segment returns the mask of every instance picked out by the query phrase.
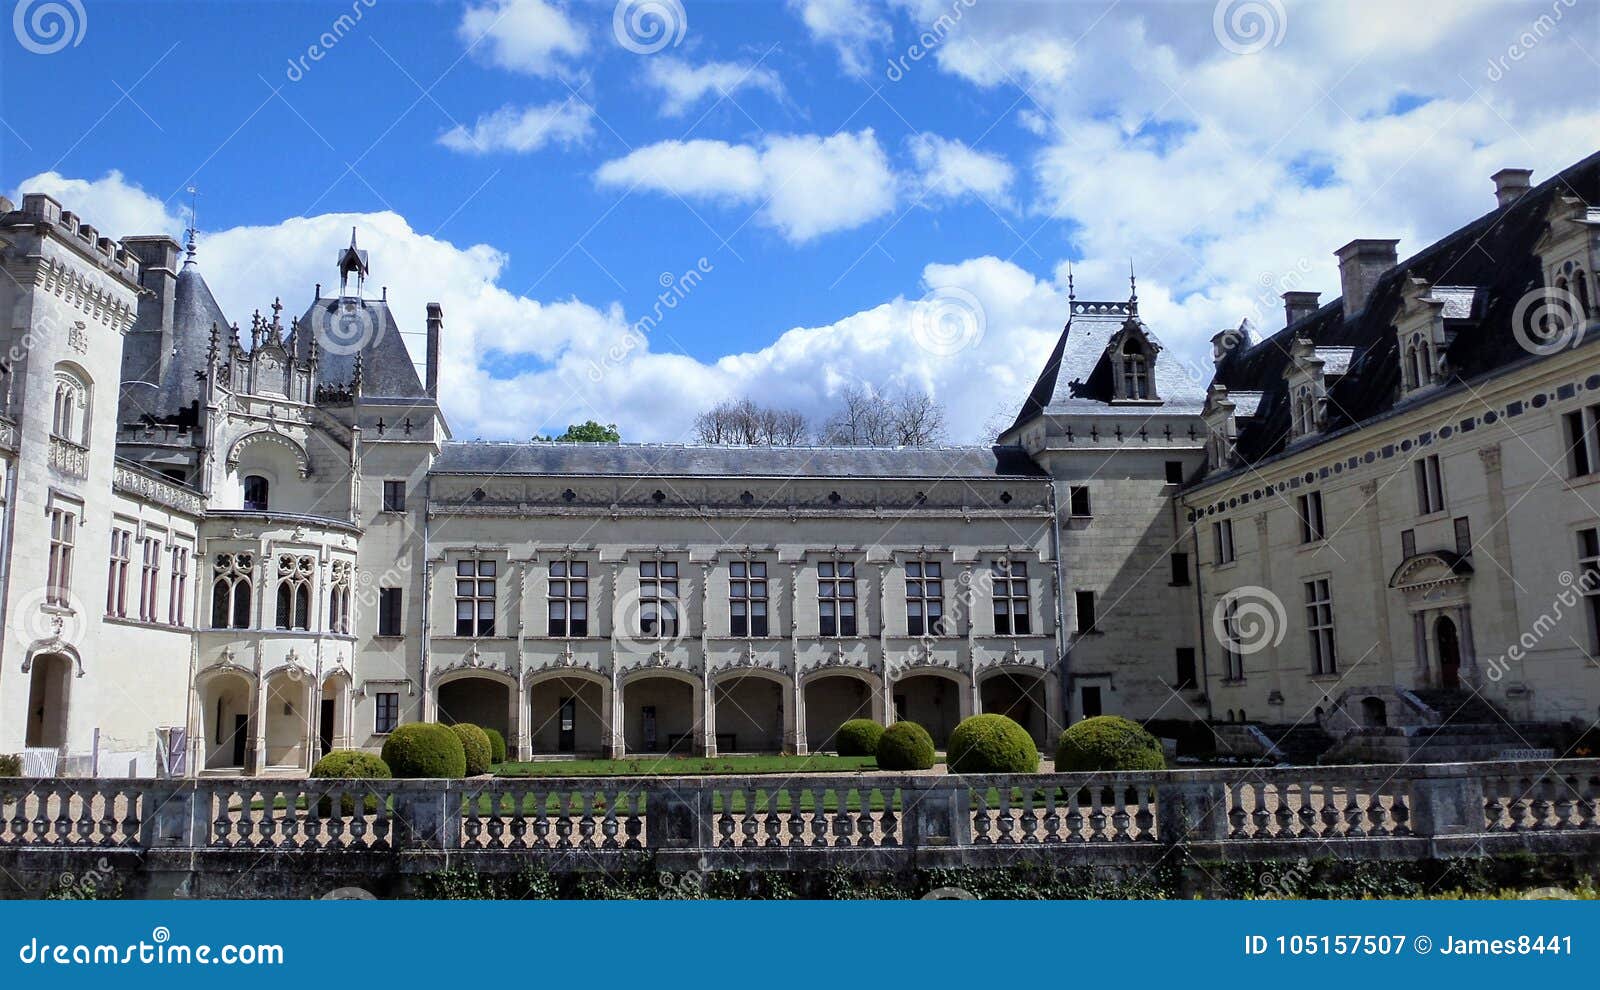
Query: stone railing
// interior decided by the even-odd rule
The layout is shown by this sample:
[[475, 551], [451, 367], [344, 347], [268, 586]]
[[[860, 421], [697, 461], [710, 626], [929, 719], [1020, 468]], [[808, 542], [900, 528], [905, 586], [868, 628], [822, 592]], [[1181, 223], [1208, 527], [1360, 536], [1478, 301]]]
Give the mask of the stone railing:
[[49, 440], [48, 462], [51, 468], [64, 475], [80, 479], [86, 478], [88, 474], [88, 448], [61, 437], [52, 436]]
[[214, 886], [245, 868], [262, 875], [250, 882], [273, 896], [302, 896], [333, 874], [390, 887], [418, 874], [453, 867], [509, 875], [536, 862], [553, 872], [612, 871], [648, 862], [658, 869], [766, 870], [971, 868], [1024, 862], [1120, 868], [1178, 860], [1427, 859], [1530, 851], [1600, 858], [1600, 759], [1498, 763], [982, 776], [814, 775], [755, 777], [351, 781], [213, 778], [186, 781], [0, 780], [0, 876], [72, 869], [76, 856], [125, 850], [147, 893], [163, 889], [154, 876], [167, 873]]

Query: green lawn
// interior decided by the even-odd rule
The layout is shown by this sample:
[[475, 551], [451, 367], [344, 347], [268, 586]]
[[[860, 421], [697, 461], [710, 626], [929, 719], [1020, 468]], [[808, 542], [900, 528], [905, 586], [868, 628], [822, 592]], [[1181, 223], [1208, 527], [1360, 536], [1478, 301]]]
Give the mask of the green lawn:
[[616, 760], [596, 759], [503, 763], [490, 768], [494, 776], [510, 778], [545, 777], [554, 778], [581, 777], [739, 775], [814, 773], [850, 773], [877, 769], [874, 757], [846, 757], [818, 754], [806, 756], [765, 755], [706, 758], [653, 755]]

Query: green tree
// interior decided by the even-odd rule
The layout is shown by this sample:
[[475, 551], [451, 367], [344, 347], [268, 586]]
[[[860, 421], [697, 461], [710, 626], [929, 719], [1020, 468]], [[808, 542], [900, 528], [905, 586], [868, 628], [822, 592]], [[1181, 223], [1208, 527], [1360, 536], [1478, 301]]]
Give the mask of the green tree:
[[615, 424], [602, 425], [592, 419], [580, 424], [571, 424], [563, 434], [555, 437], [541, 436], [535, 439], [548, 441], [574, 443], [621, 443], [621, 435]]

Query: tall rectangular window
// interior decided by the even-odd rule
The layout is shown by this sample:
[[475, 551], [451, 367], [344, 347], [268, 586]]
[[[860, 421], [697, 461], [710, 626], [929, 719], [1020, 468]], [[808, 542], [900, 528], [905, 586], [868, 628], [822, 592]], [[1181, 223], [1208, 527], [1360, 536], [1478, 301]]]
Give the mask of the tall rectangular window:
[[1413, 529], [1402, 530], [1400, 535], [1402, 556], [1403, 559], [1408, 559], [1414, 556], [1416, 552], [1415, 533]]
[[819, 634], [825, 637], [841, 636], [852, 637], [857, 635], [855, 564], [848, 562], [823, 561], [818, 564]]
[[1298, 497], [1298, 508], [1301, 524], [1302, 543], [1311, 543], [1323, 540], [1326, 534], [1323, 507], [1322, 493], [1318, 491], [1305, 494]]
[[1591, 654], [1600, 654], [1600, 529], [1588, 528], [1579, 532], [1579, 577], [1577, 585], [1585, 597], [1589, 628]]
[[393, 732], [399, 724], [399, 692], [380, 692], [376, 694], [374, 731], [378, 734], [385, 734]]
[[1443, 511], [1445, 506], [1440, 461], [1438, 455], [1431, 455], [1415, 460], [1413, 466], [1419, 515], [1427, 515]]
[[1337, 673], [1337, 665], [1330, 583], [1327, 578], [1310, 580], [1304, 584], [1305, 602], [1312, 673], [1318, 675]]
[[161, 548], [161, 541], [153, 537], [146, 537], [142, 543], [139, 619], [146, 622], [156, 622], [159, 596], [159, 576]]
[[1229, 564], [1235, 562], [1235, 548], [1233, 534], [1232, 520], [1225, 519], [1213, 523], [1214, 562], [1218, 565]]
[[945, 635], [942, 593], [942, 567], [940, 563], [929, 561], [908, 561], [905, 565], [907, 621], [909, 635], [916, 636], [926, 635], [939, 636]]
[[127, 616], [127, 583], [131, 560], [131, 544], [132, 534], [130, 530], [114, 527], [111, 532], [106, 610], [107, 616], [122, 617]]
[[1025, 635], [1031, 632], [1028, 585], [1026, 563], [1021, 561], [998, 561], [991, 564], [994, 629], [996, 635]]
[[1075, 594], [1076, 630], [1079, 634], [1097, 633], [1096, 599], [1094, 591], [1078, 590]]
[[76, 517], [68, 508], [60, 507], [50, 509], [50, 541], [46, 593], [47, 603], [69, 607], [73, 552], [75, 547]]
[[1564, 415], [1567, 431], [1569, 477], [1581, 477], [1600, 470], [1600, 406], [1592, 406]]
[[734, 636], [764, 637], [769, 635], [767, 566], [765, 562], [734, 561], [729, 564], [730, 588], [730, 634]]
[[1089, 486], [1080, 485], [1069, 486], [1069, 512], [1072, 517], [1088, 517], [1092, 515]]
[[1193, 647], [1178, 647], [1176, 651], [1176, 690], [1191, 690], [1197, 687], [1196, 652]]
[[1453, 524], [1454, 528], [1455, 548], [1458, 555], [1465, 557], [1472, 553], [1473, 545], [1469, 517], [1454, 518]]
[[1243, 652], [1240, 647], [1242, 641], [1238, 618], [1238, 599], [1230, 596], [1223, 607], [1223, 641], [1221, 645], [1223, 649], [1225, 666], [1225, 679], [1231, 681], [1242, 681], [1245, 677]]
[[1170, 557], [1171, 569], [1171, 584], [1175, 586], [1189, 586], [1191, 582], [1189, 564], [1189, 554], [1184, 552], [1173, 552]]
[[383, 485], [383, 511], [392, 512], [404, 512], [406, 507], [406, 483], [402, 480], [384, 480]]
[[560, 560], [549, 563], [548, 620], [547, 634], [556, 637], [585, 637], [589, 635], [588, 617], [589, 597], [588, 564], [585, 560]]
[[646, 561], [640, 563], [640, 592], [639, 635], [670, 640], [678, 636], [680, 627], [678, 607], [679, 595], [679, 567], [675, 561]]
[[496, 636], [496, 588], [497, 562], [493, 560], [466, 559], [456, 562], [456, 636]]
[[189, 572], [191, 554], [187, 547], [179, 546], [171, 546], [170, 553], [169, 599], [168, 606], [168, 622], [175, 626], [185, 626], [187, 621], [187, 603]]
[[378, 630], [377, 634], [381, 636], [403, 636], [402, 588], [394, 587], [382, 587], [379, 592]]

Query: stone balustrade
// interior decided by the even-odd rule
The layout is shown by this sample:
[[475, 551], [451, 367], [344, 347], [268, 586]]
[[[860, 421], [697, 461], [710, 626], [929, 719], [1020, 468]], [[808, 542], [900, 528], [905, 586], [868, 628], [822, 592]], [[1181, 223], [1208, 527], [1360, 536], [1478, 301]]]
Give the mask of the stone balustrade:
[[1600, 759], [1495, 763], [979, 776], [865, 774], [682, 778], [487, 779], [443, 781], [352, 781], [222, 778], [177, 781], [0, 779], [0, 871], [25, 875], [36, 862], [68, 870], [75, 856], [119, 850], [137, 855], [128, 868], [141, 872], [268, 871], [270, 891], [308, 889], [326, 875], [317, 854], [336, 854], [327, 869], [372, 871], [371, 883], [447, 867], [511, 874], [536, 862], [553, 872], [614, 870], [646, 860], [660, 869], [809, 870], [839, 867], [888, 870], [1034, 863], [1113, 866], [1154, 865], [1178, 850], [1196, 861], [1299, 858], [1418, 859], [1531, 851], [1600, 857]]

